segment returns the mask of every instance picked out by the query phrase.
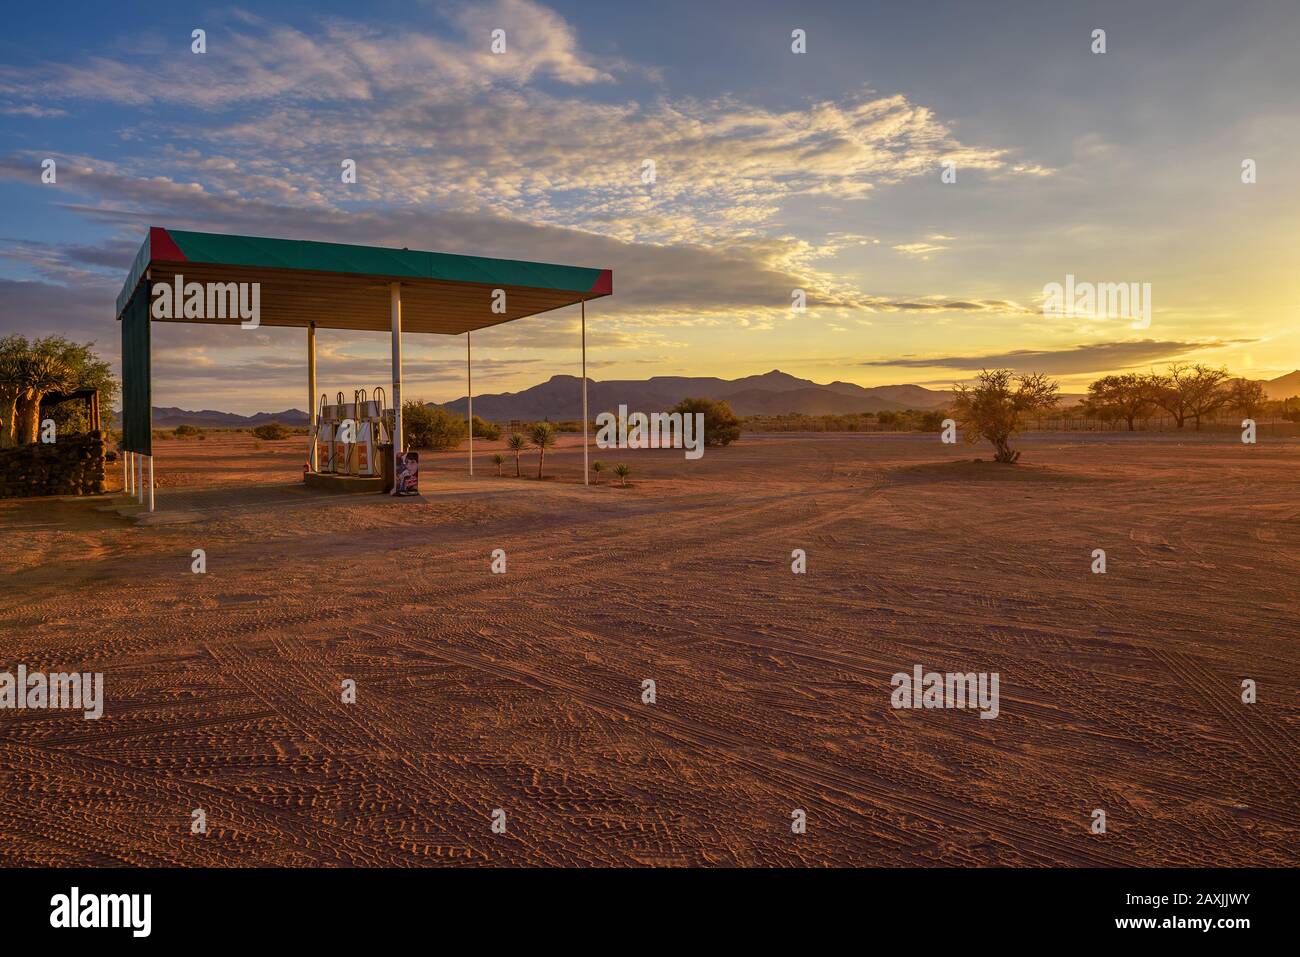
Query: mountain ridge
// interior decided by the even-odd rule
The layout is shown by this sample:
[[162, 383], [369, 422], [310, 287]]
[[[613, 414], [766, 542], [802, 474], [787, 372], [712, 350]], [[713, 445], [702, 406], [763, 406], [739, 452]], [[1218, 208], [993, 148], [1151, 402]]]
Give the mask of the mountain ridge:
[[[708, 376], [653, 376], [644, 380], [589, 380], [589, 411], [592, 416], [625, 405], [632, 411], [652, 412], [667, 409], [686, 397], [705, 397], [726, 400], [739, 416], [792, 414], [823, 415], [940, 408], [951, 400], [951, 390], [932, 390], [912, 383], [869, 387], [841, 381], [822, 384], [775, 370], [731, 380]], [[560, 374], [521, 391], [485, 394], [473, 397], [475, 415], [493, 421], [571, 420], [581, 418], [581, 379], [576, 376]], [[254, 427], [274, 420], [290, 426], [306, 426], [309, 415], [298, 409], [244, 415], [208, 409], [193, 411], [172, 407], [153, 407], [153, 427], [170, 428], [183, 424], [215, 428]], [[1262, 380], [1270, 400], [1300, 395], [1300, 369], [1271, 380]], [[465, 396], [443, 403], [432, 403], [462, 416], [467, 411]], [[1062, 398], [1076, 400], [1081, 397], [1071, 393]]]

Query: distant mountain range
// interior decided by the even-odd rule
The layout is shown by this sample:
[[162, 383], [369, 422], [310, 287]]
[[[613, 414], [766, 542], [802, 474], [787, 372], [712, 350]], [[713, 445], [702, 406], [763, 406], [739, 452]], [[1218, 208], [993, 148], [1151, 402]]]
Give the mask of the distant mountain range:
[[[776, 370], [732, 380], [711, 377], [658, 376], [645, 380], [588, 380], [589, 410], [593, 416], [602, 411], [615, 411], [621, 403], [631, 410], [647, 412], [668, 409], [685, 397], [705, 397], [725, 400], [739, 416], [797, 413], [815, 415], [857, 413], [905, 409], [928, 409], [945, 405], [952, 398], [949, 391], [936, 391], [913, 385], [894, 385], [869, 388], [839, 381], [823, 385]], [[575, 376], [555, 375], [546, 382], [516, 393], [474, 395], [474, 414], [489, 420], [581, 419], [581, 380]], [[464, 415], [467, 403], [465, 397], [441, 404], [443, 408]]]
[[1272, 380], [1265, 380], [1264, 383], [1268, 398], [1272, 400], [1279, 400], [1289, 398], [1293, 396], [1300, 396], [1300, 369]]
[[[704, 397], [726, 400], [738, 415], [843, 414], [943, 407], [951, 401], [952, 393], [909, 384], [867, 387], [840, 381], [822, 384], [776, 370], [733, 380], [711, 377], [658, 376], [645, 380], [588, 380], [589, 410], [592, 416], [623, 404], [631, 411], [651, 412], [667, 409], [686, 397]], [[547, 381], [516, 393], [483, 394], [474, 397], [474, 414], [490, 421], [574, 420], [581, 417], [580, 378], [558, 374]], [[153, 407], [153, 425], [162, 429], [184, 424], [215, 428], [251, 427], [273, 421], [297, 427], [308, 424], [308, 414], [295, 408], [279, 412], [261, 412], [248, 416], [213, 410], [189, 411], [174, 407]], [[1263, 383], [1271, 400], [1300, 395], [1300, 370]], [[442, 407], [461, 415], [466, 414], [466, 397], [443, 403]], [[1065, 401], [1079, 401], [1081, 394], [1064, 394]]]
[[209, 428], [252, 427], [275, 421], [285, 425], [304, 426], [309, 422], [308, 414], [295, 408], [276, 413], [261, 412], [248, 416], [213, 410], [189, 411], [174, 407], [152, 407], [153, 427], [158, 428], [172, 428], [183, 424]]

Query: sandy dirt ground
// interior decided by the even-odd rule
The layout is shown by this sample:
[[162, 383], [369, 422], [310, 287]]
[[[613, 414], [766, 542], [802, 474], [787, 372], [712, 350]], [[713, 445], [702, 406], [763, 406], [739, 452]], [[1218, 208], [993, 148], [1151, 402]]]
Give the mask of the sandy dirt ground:
[[[0, 669], [103, 671], [106, 713], [97, 722], [66, 711], [0, 711], [0, 863], [120, 865], [1297, 865], [1300, 524], [1300, 442], [1265, 437], [1253, 448], [1224, 437], [1030, 435], [1019, 467], [971, 461], [988, 449], [941, 446], [935, 436], [757, 435], [688, 463], [677, 450], [593, 454], [633, 466], [630, 488], [580, 486], [581, 449], [570, 436], [547, 460], [549, 481], [497, 478], [489, 457], [501, 444], [476, 443], [477, 477], [465, 476], [465, 453], [425, 455], [421, 499], [314, 494], [301, 487], [302, 438], [256, 447], [246, 434], [156, 443], [159, 513], [190, 513], [191, 523], [144, 527], [106, 507], [121, 499], [0, 501]], [[892, 710], [890, 676], [918, 664], [929, 670], [999, 673], [1000, 716], [983, 721], [975, 710]], [[1108, 573], [1090, 573], [1094, 548], [1106, 549]], [[794, 548], [807, 550], [807, 574], [791, 574]], [[507, 551], [507, 573], [491, 573], [490, 552]], [[192, 810], [205, 810], [207, 834], [191, 834]], [[206, 550], [207, 574], [190, 571], [194, 548]], [[1094, 808], [1106, 811], [1107, 833], [1090, 833]], [[1258, 682], [1258, 703], [1241, 702], [1245, 678]], [[791, 833], [793, 810], [806, 811], [807, 833]], [[340, 702], [346, 678], [357, 682], [357, 703]], [[656, 682], [656, 703], [642, 703], [642, 680]], [[505, 810], [506, 833], [492, 832], [493, 810]]]

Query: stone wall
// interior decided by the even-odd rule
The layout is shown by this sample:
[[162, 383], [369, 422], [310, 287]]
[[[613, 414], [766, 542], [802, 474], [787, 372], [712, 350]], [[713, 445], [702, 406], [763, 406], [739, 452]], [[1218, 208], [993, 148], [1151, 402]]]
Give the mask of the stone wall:
[[0, 498], [22, 496], [100, 494], [104, 492], [105, 466], [105, 445], [102, 431], [60, 437], [55, 443], [37, 443], [11, 448], [0, 449]]

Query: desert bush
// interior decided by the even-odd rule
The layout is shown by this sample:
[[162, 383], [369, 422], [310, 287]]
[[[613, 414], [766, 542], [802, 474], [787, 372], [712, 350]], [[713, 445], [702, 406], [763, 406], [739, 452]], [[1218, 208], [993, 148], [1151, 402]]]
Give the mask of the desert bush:
[[174, 432], [175, 436], [180, 437], [198, 436], [202, 434], [203, 430], [196, 426], [188, 424], [182, 424], [175, 427]]
[[403, 437], [406, 450], [424, 449], [445, 450], [459, 447], [468, 435], [468, 428], [465, 420], [438, 406], [427, 405], [421, 400], [409, 400], [403, 403]]
[[497, 468], [497, 475], [502, 476], [502, 467], [506, 461], [505, 456], [500, 453], [497, 453], [492, 456], [492, 460]]
[[614, 470], [614, 474], [620, 477], [622, 486], [626, 487], [627, 481], [627, 477], [630, 473], [630, 467], [624, 463], [615, 464]]
[[670, 412], [688, 414], [704, 413], [704, 442], [705, 446], [725, 446], [738, 439], [741, 432], [740, 421], [726, 402], [702, 397], [682, 399]]
[[493, 441], [499, 439], [501, 435], [501, 428], [494, 423], [486, 421], [477, 416], [473, 416], [473, 433], [474, 437]]
[[599, 484], [599, 477], [601, 472], [605, 470], [606, 466], [601, 460], [596, 460], [592, 462], [590, 467], [595, 477], [595, 484]]
[[278, 422], [269, 422], [253, 428], [252, 433], [256, 438], [269, 441], [274, 441], [289, 438], [293, 433], [288, 427]]
[[854, 432], [875, 431], [876, 418], [875, 413], [831, 415], [813, 415], [798, 413], [788, 413], [777, 415], [754, 415], [741, 417], [742, 432]]

